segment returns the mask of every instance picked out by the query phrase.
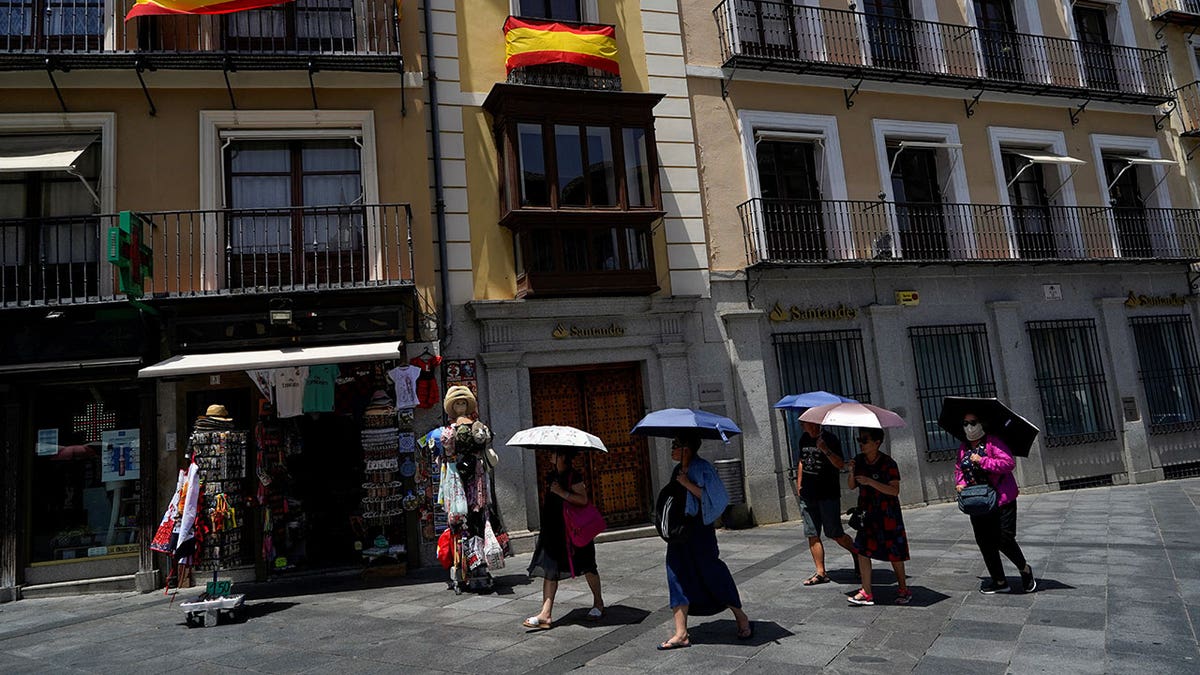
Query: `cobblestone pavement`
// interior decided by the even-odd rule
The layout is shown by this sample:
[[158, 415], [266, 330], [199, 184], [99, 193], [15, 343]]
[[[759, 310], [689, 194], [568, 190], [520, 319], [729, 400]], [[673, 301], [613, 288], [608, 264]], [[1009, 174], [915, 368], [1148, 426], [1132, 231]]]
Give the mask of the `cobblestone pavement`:
[[906, 510], [912, 557], [907, 569], [915, 598], [910, 606], [891, 605], [895, 587], [891, 572], [876, 569], [877, 607], [850, 607], [844, 598], [856, 589], [847, 553], [829, 545], [828, 566], [835, 583], [802, 587], [813, 566], [797, 522], [718, 534], [723, 557], [733, 571], [756, 632], [750, 641], [735, 640], [732, 615], [692, 619], [692, 648], [659, 653], [654, 647], [671, 633], [663, 566], [664, 544], [657, 538], [599, 544], [597, 553], [610, 613], [597, 625], [583, 620], [591, 598], [582, 579], [561, 584], [553, 630], [527, 632], [520, 619], [538, 612], [541, 580], [531, 583], [523, 573], [528, 554], [510, 560], [493, 595], [456, 595], [446, 589], [440, 570], [419, 570], [404, 579], [367, 584], [352, 576], [246, 585], [250, 620], [209, 629], [187, 629], [180, 609], [161, 595], [116, 594], [30, 600], [0, 605], [0, 673], [374, 672], [557, 673], [582, 668], [595, 673], [675, 672], [800, 673], [806, 672], [1031, 673], [1200, 673], [1197, 633], [1200, 628], [1200, 478], [1156, 483], [1021, 496], [1018, 537], [1040, 581], [1037, 593], [985, 596], [976, 591], [984, 569], [966, 518], [951, 504]]

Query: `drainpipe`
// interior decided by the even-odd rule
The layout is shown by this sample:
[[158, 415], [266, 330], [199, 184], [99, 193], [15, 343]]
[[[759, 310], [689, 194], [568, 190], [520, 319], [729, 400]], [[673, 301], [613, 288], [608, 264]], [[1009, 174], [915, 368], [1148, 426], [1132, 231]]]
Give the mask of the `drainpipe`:
[[434, 62], [431, 17], [431, 0], [422, 0], [425, 27], [426, 69], [426, 77], [428, 84], [431, 138], [432, 142], [435, 218], [440, 264], [439, 279], [441, 287], [440, 291], [441, 319], [439, 330], [443, 351], [451, 335], [452, 321], [448, 284], [446, 229], [444, 191], [441, 162], [440, 131], [438, 112], [437, 77]]

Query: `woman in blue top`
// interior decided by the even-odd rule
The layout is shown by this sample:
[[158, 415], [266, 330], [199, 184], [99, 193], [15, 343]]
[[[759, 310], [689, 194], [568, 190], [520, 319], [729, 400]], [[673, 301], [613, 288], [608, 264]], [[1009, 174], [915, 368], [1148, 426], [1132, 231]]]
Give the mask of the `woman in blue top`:
[[666, 567], [670, 601], [676, 629], [671, 638], [659, 645], [658, 650], [665, 650], [690, 647], [687, 625], [688, 615], [711, 616], [728, 609], [734, 614], [737, 624], [737, 638], [746, 640], [753, 635], [750, 620], [742, 609], [739, 593], [728, 567], [721, 561], [713, 523], [722, 513], [728, 504], [728, 496], [714, 466], [696, 455], [701, 441], [697, 435], [676, 437], [672, 444], [672, 459], [679, 462], [672, 475], [688, 492], [685, 514], [694, 519], [689, 536], [683, 542], [667, 542]]

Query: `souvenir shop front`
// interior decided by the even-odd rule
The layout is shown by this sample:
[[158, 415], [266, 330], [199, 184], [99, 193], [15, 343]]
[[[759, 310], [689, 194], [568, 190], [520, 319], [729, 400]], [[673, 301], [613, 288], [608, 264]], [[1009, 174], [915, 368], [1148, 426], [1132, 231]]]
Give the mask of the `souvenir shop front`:
[[441, 400], [436, 375], [440, 358], [426, 348], [409, 357], [405, 344], [394, 340], [376, 343], [180, 355], [141, 370], [139, 377], [157, 379], [162, 439], [171, 456], [160, 479], [164, 503], [188, 478], [171, 475], [195, 459], [203, 489], [199, 554], [189, 562], [198, 570], [226, 570], [234, 579], [265, 578], [305, 571], [357, 567], [397, 575], [418, 564], [422, 545], [434, 542], [431, 458], [416, 442], [417, 433], [441, 424]]

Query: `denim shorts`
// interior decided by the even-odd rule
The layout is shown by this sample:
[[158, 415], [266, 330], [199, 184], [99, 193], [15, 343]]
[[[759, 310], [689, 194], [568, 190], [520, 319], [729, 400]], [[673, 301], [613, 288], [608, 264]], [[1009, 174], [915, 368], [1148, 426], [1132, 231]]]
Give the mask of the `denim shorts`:
[[827, 537], [836, 539], [844, 535], [841, 519], [840, 499], [807, 500], [802, 498], [800, 502], [805, 537], [821, 537], [822, 530]]

